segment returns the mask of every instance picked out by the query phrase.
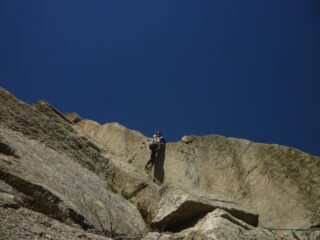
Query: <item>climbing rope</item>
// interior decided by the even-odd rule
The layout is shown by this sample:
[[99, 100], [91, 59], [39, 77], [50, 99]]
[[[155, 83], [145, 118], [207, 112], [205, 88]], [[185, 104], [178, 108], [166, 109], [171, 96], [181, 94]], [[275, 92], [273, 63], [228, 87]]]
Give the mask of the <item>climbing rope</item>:
[[265, 227], [262, 226], [260, 227], [271, 231], [320, 231], [320, 228], [281, 228]]

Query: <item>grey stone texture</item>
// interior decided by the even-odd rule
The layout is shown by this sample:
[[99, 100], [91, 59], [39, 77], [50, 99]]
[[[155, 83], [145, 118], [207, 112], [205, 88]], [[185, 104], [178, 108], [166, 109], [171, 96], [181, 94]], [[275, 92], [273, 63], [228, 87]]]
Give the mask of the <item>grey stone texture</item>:
[[105, 232], [112, 236], [127, 235], [139, 236], [144, 232], [146, 226], [140, 213], [136, 207], [121, 196], [110, 191], [114, 173], [114, 165], [110, 160], [102, 156], [99, 148], [85, 138], [78, 136], [72, 126], [46, 103], [42, 102], [35, 106], [31, 107], [19, 101], [5, 91], [1, 91], [0, 103], [0, 140], [1, 144], [0, 155], [0, 179], [8, 184], [26, 196], [25, 205], [31, 209], [68, 224], [75, 224], [84, 229], [95, 229], [100, 232]]
[[186, 189], [183, 187], [172, 184], [168, 184], [161, 189], [161, 198], [156, 215], [152, 222], [158, 229], [167, 230], [175, 230], [181, 228], [181, 226], [186, 225], [197, 220], [198, 219], [203, 217], [206, 213], [214, 211], [216, 209], [222, 209], [245, 222], [255, 227], [258, 225], [258, 215], [244, 208], [233, 202], [222, 199], [212, 194], [193, 189]]
[[100, 124], [80, 117], [75, 113], [63, 114], [45, 101], [41, 101], [31, 106], [22, 102], [5, 90], [0, 88], [0, 240], [23, 239], [137, 239], [162, 240], [173, 239], [256, 240], [320, 240], [320, 231], [269, 231], [263, 227], [288, 228], [300, 228], [319, 227], [320, 217], [320, 158], [289, 147], [272, 144], [261, 144], [242, 139], [226, 138], [218, 135], [198, 136], [184, 136], [180, 142], [166, 144], [159, 153], [150, 175], [145, 172], [144, 167], [150, 156], [149, 146], [151, 139], [136, 131], [128, 129], [117, 123]]
[[[320, 221], [320, 200], [319, 196], [320, 182], [320, 158], [289, 147], [273, 144], [256, 143], [243, 139], [228, 138], [217, 135], [199, 136], [184, 136], [181, 142], [166, 144], [165, 152], [153, 168], [153, 174], [162, 183], [174, 183], [182, 185], [188, 188], [198, 188], [226, 199], [229, 199], [259, 214], [260, 225], [269, 227], [294, 228], [316, 226]], [[149, 156], [148, 144], [151, 140], [135, 130], [128, 129], [117, 123], [109, 123], [101, 125], [89, 120], [83, 120], [76, 124], [76, 128], [99, 143], [107, 152], [108, 157], [114, 159], [120, 159], [130, 164], [142, 173]]]

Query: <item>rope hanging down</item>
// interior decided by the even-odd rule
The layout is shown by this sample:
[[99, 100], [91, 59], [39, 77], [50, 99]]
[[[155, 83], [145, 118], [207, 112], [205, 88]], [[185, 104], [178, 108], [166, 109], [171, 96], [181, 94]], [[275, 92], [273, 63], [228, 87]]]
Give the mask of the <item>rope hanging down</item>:
[[281, 228], [265, 227], [261, 226], [262, 228], [272, 231], [320, 231], [320, 228]]

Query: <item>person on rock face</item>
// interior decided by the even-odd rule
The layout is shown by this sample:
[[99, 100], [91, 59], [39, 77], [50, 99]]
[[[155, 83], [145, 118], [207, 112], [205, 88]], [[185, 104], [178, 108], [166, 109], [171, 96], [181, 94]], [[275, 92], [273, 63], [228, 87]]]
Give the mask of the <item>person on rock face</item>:
[[153, 140], [151, 144], [149, 146], [150, 151], [151, 149], [151, 154], [150, 159], [147, 163], [145, 167], [146, 170], [149, 170], [153, 165], [155, 161], [157, 153], [161, 149], [161, 145], [166, 143], [165, 142], [164, 137], [162, 135], [160, 131], [156, 131], [156, 132], [153, 136]]

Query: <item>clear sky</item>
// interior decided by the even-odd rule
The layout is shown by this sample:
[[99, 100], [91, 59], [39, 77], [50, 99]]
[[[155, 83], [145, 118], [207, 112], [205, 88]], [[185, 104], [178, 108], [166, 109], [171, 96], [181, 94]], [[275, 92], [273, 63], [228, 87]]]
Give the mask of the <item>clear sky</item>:
[[286, 145], [320, 156], [320, 0], [203, 0], [199, 1], [179, 0], [112, 0], [0, 0], [0, 85], [27, 103], [34, 103], [43, 98], [63, 112], [76, 112], [81, 116], [102, 123], [115, 121], [150, 136], [157, 130], [161, 130], [168, 141], [178, 141], [184, 135], [196, 135], [219, 134], [228, 137], [245, 138], [253, 141]]

